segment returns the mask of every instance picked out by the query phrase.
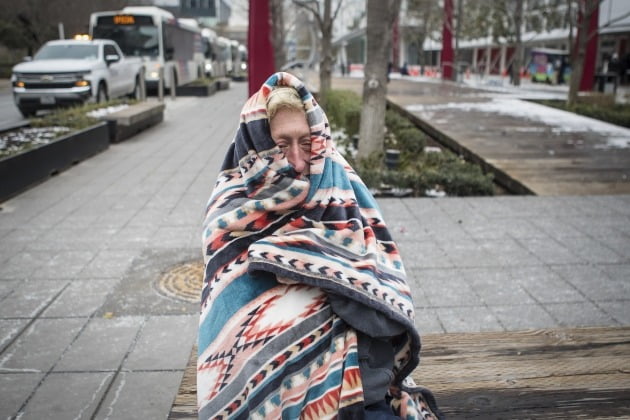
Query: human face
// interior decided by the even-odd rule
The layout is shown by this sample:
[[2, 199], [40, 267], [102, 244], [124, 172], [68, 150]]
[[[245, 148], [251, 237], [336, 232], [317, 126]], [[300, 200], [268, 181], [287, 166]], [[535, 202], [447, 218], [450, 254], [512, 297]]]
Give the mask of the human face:
[[279, 110], [270, 121], [270, 126], [271, 136], [286, 157], [289, 163], [298, 174], [305, 175], [309, 175], [310, 163], [310, 153], [311, 149], [310, 128], [306, 120], [305, 112], [297, 110], [283, 108]]

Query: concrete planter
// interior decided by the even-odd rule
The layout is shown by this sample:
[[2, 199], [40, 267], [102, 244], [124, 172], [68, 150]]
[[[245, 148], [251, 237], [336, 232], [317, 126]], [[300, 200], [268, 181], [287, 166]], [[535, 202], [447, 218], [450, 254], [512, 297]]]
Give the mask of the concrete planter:
[[163, 121], [165, 105], [159, 102], [140, 102], [119, 111], [108, 114], [102, 118], [108, 123], [110, 141], [114, 143], [123, 141], [130, 137], [147, 128], [157, 124]]
[[212, 83], [207, 85], [188, 85], [178, 86], [176, 89], [176, 96], [193, 96], [204, 97], [213, 95], [217, 90], [217, 86], [216, 81]]
[[109, 136], [107, 123], [102, 122], [80, 131], [76, 131], [61, 137], [50, 143], [33, 148], [17, 154], [0, 159], [0, 201], [3, 201], [50, 177], [50, 176], [60, 172], [77, 163], [102, 151], [109, 147]]
[[176, 87], [176, 96], [198, 96], [203, 97], [212, 95], [218, 91], [221, 90], [229, 89], [230, 85], [230, 79], [226, 78], [222, 78], [214, 80], [211, 84], [206, 85], [194, 85], [190, 84]]

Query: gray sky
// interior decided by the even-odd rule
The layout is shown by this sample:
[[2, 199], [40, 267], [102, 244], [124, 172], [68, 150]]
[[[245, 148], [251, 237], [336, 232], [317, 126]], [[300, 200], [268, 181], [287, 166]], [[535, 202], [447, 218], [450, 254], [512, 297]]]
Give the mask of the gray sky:
[[230, 20], [229, 24], [232, 26], [244, 26], [248, 25], [248, 12], [247, 12], [249, 1], [247, 0], [232, 0], [231, 3], [232, 8]]

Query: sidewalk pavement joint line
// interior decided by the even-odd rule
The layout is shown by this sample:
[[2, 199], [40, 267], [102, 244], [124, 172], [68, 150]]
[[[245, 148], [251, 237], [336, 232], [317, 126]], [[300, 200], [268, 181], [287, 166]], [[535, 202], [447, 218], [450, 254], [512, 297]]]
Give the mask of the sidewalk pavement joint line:
[[[32, 399], [36, 392], [53, 371], [58, 362], [60, 361], [67, 352], [78, 339], [83, 332], [87, 327], [90, 322], [95, 317], [96, 309], [90, 316], [86, 317], [86, 321], [76, 334], [72, 340], [60, 355], [47, 372], [43, 376], [23, 403], [18, 410], [18, 415], [16, 419], [20, 418], [28, 403]], [[46, 318], [38, 318], [41, 319], [48, 319]], [[81, 317], [77, 317], [80, 319]]]
[[[49, 302], [45, 305], [32, 317], [31, 317], [29, 322], [21, 329], [19, 333], [5, 344], [0, 350], [0, 355], [2, 355], [17, 339], [23, 335], [23, 334], [40, 316], [70, 285], [72, 282], [72, 280], [68, 280], [67, 284], [63, 287], [53, 296]], [[9, 298], [14, 292], [13, 290], [6, 298]], [[28, 319], [30, 318], [25, 317], [23, 318], [15, 318], [18, 319]]]
[[[186, 368], [178, 369], [134, 369], [122, 368], [119, 372], [128, 373], [151, 373], [155, 372], [164, 373], [173, 372], [171, 373], [183, 372]], [[55, 370], [53, 374], [59, 374], [88, 373], [113, 373], [119, 370], [117, 369], [93, 369], [77, 371], [75, 370]], [[37, 372], [43, 372], [38, 370], [37, 370]], [[30, 373], [29, 371], [24, 373]]]
[[[133, 350], [141, 334], [144, 329], [146, 324], [149, 317], [145, 315], [140, 326], [128, 348], [124, 356], [121, 360], [118, 367], [114, 373], [111, 380], [104, 391], [101, 398], [95, 408], [89, 420], [94, 420], [101, 409], [105, 400], [121, 372], [126, 373], [128, 372], [122, 368], [122, 367], [129, 356]], [[110, 418], [107, 415], [106, 418]]]

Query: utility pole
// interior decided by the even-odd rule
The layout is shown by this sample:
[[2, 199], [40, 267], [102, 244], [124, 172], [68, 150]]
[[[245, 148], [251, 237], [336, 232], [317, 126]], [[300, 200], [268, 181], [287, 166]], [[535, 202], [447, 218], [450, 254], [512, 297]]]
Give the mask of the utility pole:
[[271, 40], [271, 30], [269, 0], [249, 0], [249, 7], [248, 46], [248, 84], [249, 96], [253, 95], [267, 79], [270, 76], [275, 72], [274, 59], [274, 53]]

